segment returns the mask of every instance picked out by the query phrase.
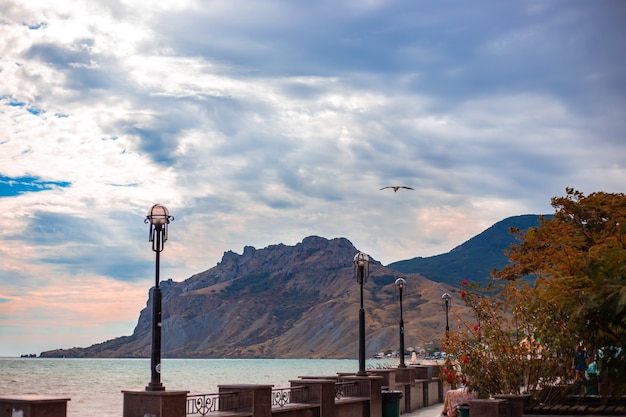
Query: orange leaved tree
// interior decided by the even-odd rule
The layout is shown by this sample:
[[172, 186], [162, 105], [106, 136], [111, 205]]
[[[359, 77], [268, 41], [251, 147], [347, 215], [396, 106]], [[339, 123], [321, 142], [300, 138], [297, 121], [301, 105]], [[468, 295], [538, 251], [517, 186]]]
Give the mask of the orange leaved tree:
[[460, 377], [465, 379], [470, 387], [480, 384], [493, 394], [494, 386], [486, 387], [491, 372], [496, 380], [491, 384], [502, 384], [502, 391], [513, 392], [520, 387], [537, 388], [570, 380], [572, 359], [577, 345], [582, 343], [596, 363], [605, 394], [626, 394], [626, 355], [622, 350], [626, 337], [626, 194], [598, 192], [586, 196], [568, 187], [566, 196], [552, 198], [555, 216], [542, 219], [539, 227], [531, 228], [525, 233], [514, 229], [520, 241], [507, 252], [511, 264], [501, 270], [491, 272], [497, 282], [484, 287], [473, 285], [464, 290], [466, 304], [471, 308], [476, 324], [462, 319], [457, 329], [450, 334], [447, 349], [460, 363]]

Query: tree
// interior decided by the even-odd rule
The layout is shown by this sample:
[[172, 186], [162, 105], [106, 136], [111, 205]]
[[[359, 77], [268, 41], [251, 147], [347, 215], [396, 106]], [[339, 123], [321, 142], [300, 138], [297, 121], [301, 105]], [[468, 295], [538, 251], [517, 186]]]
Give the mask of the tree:
[[459, 315], [455, 325], [444, 343], [447, 353], [443, 374], [451, 384], [462, 383], [481, 399], [497, 394], [520, 394], [527, 391], [539, 393], [544, 387], [555, 385], [568, 378], [573, 348], [570, 343], [569, 328], [560, 321], [552, 318], [552, 312], [535, 302], [536, 290], [527, 280], [510, 280], [490, 283], [484, 286], [477, 283], [468, 284], [464, 281], [461, 297], [470, 309], [471, 315]]
[[[529, 276], [534, 277], [533, 294], [529, 307], [539, 320], [549, 315], [567, 331], [561, 335], [573, 338], [569, 341], [572, 351], [578, 343], [583, 343], [592, 354], [598, 353], [597, 362], [600, 376], [613, 383], [606, 385], [617, 394], [626, 394], [626, 356], [622, 350], [626, 337], [626, 194], [598, 192], [587, 195], [568, 187], [565, 197], [552, 197], [552, 205], [556, 211], [554, 217], [548, 220], [542, 219], [541, 225], [526, 232], [516, 231], [521, 243], [511, 247], [507, 254], [511, 263], [501, 270], [492, 272], [494, 278], [517, 281]], [[536, 330], [545, 337], [547, 328]]]

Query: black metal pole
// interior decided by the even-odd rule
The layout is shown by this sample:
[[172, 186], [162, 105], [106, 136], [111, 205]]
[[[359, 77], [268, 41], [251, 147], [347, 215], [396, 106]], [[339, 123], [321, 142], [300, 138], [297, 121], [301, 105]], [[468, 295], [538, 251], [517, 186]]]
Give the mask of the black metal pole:
[[165, 388], [160, 381], [161, 343], [162, 315], [162, 297], [160, 287], [160, 253], [163, 249], [162, 232], [162, 226], [157, 226], [154, 230], [154, 234], [153, 249], [156, 254], [155, 281], [155, 286], [153, 290], [152, 328], [151, 364], [151, 380], [149, 384], [146, 388], [147, 391], [163, 391]]
[[359, 376], [367, 376], [367, 372], [365, 370], [365, 320], [364, 303], [363, 294], [364, 272], [364, 266], [360, 265], [358, 268], [358, 275], [360, 286], [360, 299], [359, 322], [359, 369], [356, 375]]
[[403, 312], [402, 307], [403, 291], [402, 287], [399, 288], [400, 310], [400, 361], [399, 368], [406, 368], [404, 355], [405, 351], [404, 338], [404, 333]]
[[449, 301], [447, 298], [445, 301], [446, 325], [446, 330], [445, 328], [446, 334], [446, 341], [448, 341], [449, 335], [449, 330], [448, 311], [448, 305]]

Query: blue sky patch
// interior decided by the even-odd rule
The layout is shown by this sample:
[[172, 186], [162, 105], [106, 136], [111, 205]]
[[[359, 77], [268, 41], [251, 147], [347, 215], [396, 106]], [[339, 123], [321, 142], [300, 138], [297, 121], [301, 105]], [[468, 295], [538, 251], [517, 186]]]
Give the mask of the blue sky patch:
[[8, 100], [7, 106], [8, 105], [14, 107], [22, 107], [26, 104], [25, 103], [14, 99], [8, 96], [2, 96], [1, 99], [5, 99]]
[[2, 175], [0, 175], [0, 197], [8, 197], [20, 195], [29, 192], [36, 192], [48, 190], [58, 187], [63, 188], [70, 186], [71, 182], [59, 181], [46, 181], [36, 177], [19, 177], [13, 178]]
[[2, 96], [0, 96], [0, 100], [7, 100], [6, 104], [12, 107], [17, 107], [24, 108], [29, 112], [34, 115], [38, 116], [46, 111], [44, 111], [44, 110], [28, 106], [26, 103], [15, 99], [13, 97], [6, 95]]
[[33, 108], [31, 108], [27, 107], [26, 110], [32, 114], [37, 116], [44, 112], [42, 111], [44, 110]]
[[36, 30], [47, 27], [47, 23], [43, 22], [39, 22], [41, 23], [34, 24], [30, 24], [24, 23], [24, 26], [28, 27], [31, 30]]

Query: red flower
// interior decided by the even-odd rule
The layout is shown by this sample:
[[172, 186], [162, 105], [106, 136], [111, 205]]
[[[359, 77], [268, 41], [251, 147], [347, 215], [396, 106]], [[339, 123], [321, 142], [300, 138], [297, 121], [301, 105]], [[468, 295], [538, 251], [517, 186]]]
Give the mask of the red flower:
[[464, 286], [468, 284], [468, 279], [467, 281], [466, 279], [462, 281], [462, 285]]
[[557, 326], [559, 326], [559, 327], [563, 325], [563, 322], [560, 320], [556, 322]]
[[448, 378], [447, 378], [449, 382], [453, 382], [454, 378], [451, 372], [449, 375], [448, 373]]
[[448, 374], [449, 371], [448, 368], [443, 368], [443, 372], [444, 374]]
[[473, 326], [474, 330], [474, 331], [478, 331], [479, 329], [479, 325], [477, 324]]
[[468, 361], [467, 357], [464, 356], [462, 359], [462, 363], [467, 363]]
[[461, 291], [460, 295], [463, 299], [464, 298], [466, 294], [465, 291]]

